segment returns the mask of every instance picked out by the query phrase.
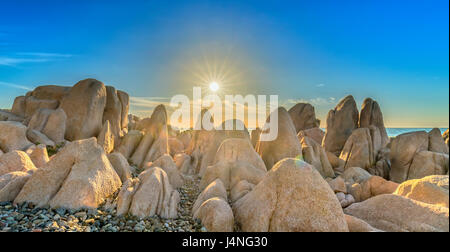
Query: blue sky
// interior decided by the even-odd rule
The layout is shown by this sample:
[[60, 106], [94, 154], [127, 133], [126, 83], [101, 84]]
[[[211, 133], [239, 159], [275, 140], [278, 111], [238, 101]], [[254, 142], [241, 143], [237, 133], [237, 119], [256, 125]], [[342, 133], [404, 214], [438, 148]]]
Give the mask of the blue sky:
[[179, 93], [191, 94], [193, 86], [202, 81], [197, 76], [208, 72], [209, 67], [220, 66], [227, 75], [223, 84], [223, 91], [232, 94], [278, 94], [287, 108], [299, 101], [307, 101], [313, 104], [320, 119], [325, 120], [326, 113], [345, 95], [353, 94], [359, 105], [365, 97], [372, 97], [380, 103], [388, 127], [449, 127], [449, 1], [219, 1], [19, 1], [3, 1], [0, 10], [0, 108], [10, 108], [14, 98], [39, 85], [49, 84], [72, 85], [81, 79], [92, 77], [126, 91], [132, 96], [132, 112], [142, 115], [149, 115], [153, 105]]

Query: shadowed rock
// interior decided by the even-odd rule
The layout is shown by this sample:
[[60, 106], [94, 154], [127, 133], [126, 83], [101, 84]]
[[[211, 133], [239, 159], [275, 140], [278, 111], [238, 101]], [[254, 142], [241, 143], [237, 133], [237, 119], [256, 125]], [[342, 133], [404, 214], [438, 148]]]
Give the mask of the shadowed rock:
[[380, 108], [378, 103], [370, 98], [366, 98], [363, 102], [359, 118], [359, 128], [369, 128], [371, 125], [377, 127], [380, 133], [381, 137], [381, 147], [385, 147], [389, 142], [389, 138], [386, 131], [384, 124], [383, 116]]
[[320, 126], [320, 120], [316, 119], [314, 107], [310, 104], [306, 103], [298, 103], [290, 109], [289, 110], [288, 112], [290, 116], [291, 117], [297, 133], [302, 130], [318, 127]]

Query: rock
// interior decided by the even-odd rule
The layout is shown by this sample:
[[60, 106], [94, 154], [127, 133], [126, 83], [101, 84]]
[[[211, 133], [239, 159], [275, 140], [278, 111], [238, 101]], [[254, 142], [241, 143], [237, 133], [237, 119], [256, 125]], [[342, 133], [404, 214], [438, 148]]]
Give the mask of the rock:
[[45, 166], [45, 165], [49, 160], [48, 154], [47, 151], [46, 146], [42, 144], [40, 144], [35, 148], [31, 150], [27, 151], [27, 153], [35, 166], [38, 168]]
[[448, 144], [446, 144], [442, 136], [441, 135], [440, 129], [436, 128], [434, 128], [428, 133], [429, 141], [429, 145], [428, 150], [434, 152], [449, 154], [449, 148]]
[[251, 142], [253, 147], [255, 148], [258, 142], [259, 142], [259, 138], [261, 133], [261, 129], [259, 127], [251, 131]]
[[[256, 151], [260, 154], [266, 166], [267, 170], [270, 170], [274, 164], [281, 160], [285, 158], [295, 158], [301, 156], [302, 152], [301, 146], [296, 136], [297, 134], [296, 130], [291, 118], [288, 113], [284, 108], [280, 107], [277, 111], [278, 115], [278, 133], [277, 138], [273, 141], [259, 141], [256, 147]], [[269, 123], [271, 119], [274, 112], [273, 111], [268, 118], [266, 122]], [[265, 133], [268, 134], [269, 130], [264, 130]]]
[[233, 211], [226, 201], [221, 198], [215, 197], [207, 200], [202, 204], [194, 214], [194, 218], [200, 219], [202, 223], [206, 228], [210, 232], [233, 232], [234, 222]]
[[11, 121], [20, 122], [22, 123], [25, 119], [24, 117], [20, 116], [8, 111], [0, 109], [0, 121]]
[[357, 106], [353, 96], [349, 95], [341, 100], [336, 106], [334, 110], [330, 110], [327, 116], [326, 123], [326, 132], [322, 144], [325, 150], [339, 156], [339, 154], [343, 148], [348, 138], [352, 133], [354, 129], [358, 128], [358, 122], [359, 118]]
[[53, 110], [57, 108], [59, 104], [57, 100], [39, 99], [35, 97], [31, 96], [29, 96], [25, 98], [25, 118], [29, 118], [34, 115], [34, 113], [40, 109], [48, 109]]
[[421, 151], [428, 151], [428, 134], [424, 131], [414, 132], [406, 133], [399, 135], [392, 140], [391, 145], [390, 158], [391, 164], [390, 179], [395, 182], [400, 183], [408, 179], [408, 176], [413, 159], [416, 154]]
[[72, 141], [97, 136], [101, 130], [103, 125], [103, 112], [105, 108], [107, 96], [105, 85], [101, 82], [94, 79], [85, 79], [74, 85], [64, 98], [62, 98], [60, 108], [63, 109], [67, 116], [65, 138], [70, 141]]
[[415, 154], [407, 175], [407, 180], [413, 179], [417, 179], [432, 175], [443, 175], [448, 173], [449, 167], [449, 155], [441, 153], [434, 152], [428, 151], [420, 151]]
[[306, 137], [299, 138], [301, 144], [302, 150], [302, 156], [305, 161], [310, 164], [314, 166], [324, 178], [329, 177], [334, 177], [335, 175], [332, 167], [329, 161], [326, 153], [322, 146], [310, 137], [304, 136]]
[[51, 140], [58, 144], [59, 144], [65, 141], [65, 137], [64, 139], [66, 128], [66, 124], [67, 118], [66, 114], [63, 109], [60, 108], [55, 110], [50, 113], [47, 119], [47, 121], [41, 132], [48, 136]]
[[369, 179], [372, 175], [370, 174], [365, 170], [361, 168], [357, 167], [351, 167], [347, 169], [346, 169], [342, 175], [341, 175], [345, 182], [351, 184], [358, 183], [360, 184]]
[[291, 117], [297, 133], [302, 130], [308, 129], [315, 128], [320, 126], [320, 120], [316, 119], [314, 107], [310, 104], [306, 103], [297, 103], [296, 105], [291, 108], [288, 112], [290, 116]]
[[19, 96], [15, 98], [11, 111], [13, 113], [19, 116], [24, 117], [25, 117], [25, 110], [26, 106], [25, 105], [25, 101], [26, 97], [24, 96]]
[[196, 213], [200, 206], [207, 200], [216, 197], [220, 198], [226, 201], [227, 201], [227, 191], [224, 186], [224, 185], [220, 179], [216, 179], [216, 180], [209, 184], [200, 194], [194, 204], [192, 208], [192, 213]]
[[47, 146], [55, 147], [57, 145], [45, 135], [37, 130], [29, 129], [26, 131], [26, 135], [27, 137], [32, 143], [37, 144], [43, 144]]
[[140, 131], [135, 130], [131, 130], [123, 137], [119, 146], [116, 150], [121, 153], [127, 159], [132, 155], [139, 144], [143, 137], [143, 133]]
[[45, 85], [43, 86], [39, 86], [34, 89], [31, 93], [30, 96], [32, 96], [38, 99], [49, 100], [56, 100], [60, 103], [64, 97], [68, 94], [71, 89], [71, 87], [52, 85]]
[[383, 194], [390, 194], [394, 193], [398, 186], [398, 184], [394, 182], [386, 180], [380, 177], [376, 176], [372, 176], [367, 180], [359, 184], [353, 184], [350, 188], [349, 192], [354, 198], [356, 202], [363, 201], [375, 196]]
[[327, 180], [328, 183], [331, 189], [336, 193], [340, 192], [345, 193], [347, 193], [347, 190], [344, 179], [340, 176], [339, 176], [334, 179]]
[[344, 208], [345, 208], [354, 203], [355, 203], [355, 199], [354, 198], [351, 194], [347, 194], [342, 200], [340, 200], [341, 207]]
[[133, 196], [128, 213], [141, 218], [157, 215], [163, 218], [177, 218], [177, 207], [180, 200], [178, 191], [174, 190], [169, 182], [167, 174], [161, 169], [156, 167], [143, 171], [139, 176], [140, 184]]
[[110, 154], [114, 149], [115, 142], [114, 144], [115, 138], [113, 132], [112, 132], [109, 120], [106, 120], [97, 138], [97, 143], [104, 149], [105, 153]]
[[341, 153], [339, 158], [345, 162], [344, 169], [352, 167], [360, 167], [367, 170], [373, 167], [376, 163], [376, 159], [378, 152], [380, 148], [380, 137], [378, 129], [374, 127], [373, 131], [368, 128], [361, 128], [355, 129], [347, 140]]
[[237, 183], [237, 184], [233, 186], [230, 192], [230, 198], [231, 202], [235, 202], [251, 191], [252, 191], [255, 186], [254, 184], [250, 183], [246, 180], [242, 180]]
[[129, 102], [129, 96], [126, 92], [119, 90], [117, 90], [117, 94], [120, 101], [122, 107], [121, 110], [121, 129], [124, 129], [128, 127], [128, 120]]
[[244, 138], [231, 138], [223, 141], [217, 151], [214, 158], [214, 164], [221, 162], [244, 162], [248, 163], [252, 165], [256, 168], [263, 171], [267, 171], [266, 167], [263, 161], [256, 151], [253, 148], [249, 140]]
[[122, 127], [122, 104], [118, 96], [117, 91], [114, 87], [110, 86], [106, 86], [106, 97], [107, 95], [106, 103], [103, 114], [103, 121], [104, 125], [108, 120], [110, 124], [110, 128], [114, 142], [114, 148], [120, 144], [120, 134]]
[[133, 198], [133, 197], [137, 190], [140, 184], [140, 182], [139, 178], [131, 178], [124, 182], [122, 187], [118, 195], [117, 200], [117, 215], [123, 215], [127, 214], [131, 205]]
[[375, 228], [370, 225], [364, 221], [358, 218], [354, 217], [350, 215], [345, 214], [345, 218], [347, 222], [348, 226], [350, 232], [382, 232], [382, 231]]
[[115, 171], [116, 171], [122, 182], [123, 183], [132, 177], [132, 170], [130, 166], [125, 158], [121, 153], [115, 152], [108, 155], [108, 158]]
[[344, 170], [345, 161], [343, 160], [342, 160], [334, 154], [330, 152], [326, 151], [325, 151], [328, 160], [330, 164], [336, 172], [336, 170]]
[[36, 168], [29, 156], [24, 152], [22, 151], [14, 151], [6, 153], [0, 156], [0, 176], [4, 175], [11, 172], [25, 172], [32, 171], [36, 170]]
[[391, 171], [390, 154], [390, 149], [386, 147], [383, 148], [379, 150], [377, 157], [378, 162], [377, 160], [375, 167], [369, 168], [368, 170], [370, 174], [382, 177], [386, 179], [389, 179], [390, 169]]
[[92, 208], [96, 208], [118, 189], [122, 186], [120, 179], [105, 154], [101, 147], [97, 145], [95, 137], [88, 139], [70, 142], [64, 147], [43, 167], [35, 171], [31, 177], [24, 186], [14, 202], [16, 205], [25, 202], [30, 202], [39, 207], [48, 205], [53, 208], [63, 207], [69, 209]]
[[390, 194], [384, 194], [369, 199], [360, 203], [352, 204], [343, 211], [347, 214], [359, 218], [374, 227], [381, 230], [391, 232], [407, 231], [414, 232], [434, 232], [438, 231], [445, 232], [449, 232], [449, 209], [444, 207], [424, 203], [406, 198], [402, 196]]
[[437, 205], [449, 208], [449, 175], [434, 175], [432, 176], [428, 176], [421, 179], [415, 179], [406, 181], [399, 185], [394, 194], [399, 195], [418, 201], [434, 205]]
[[346, 223], [342, 209], [335, 195], [326, 182], [316, 170], [314, 167], [300, 160], [288, 158], [280, 161], [271, 169], [260, 183], [256, 185], [254, 189], [236, 202], [233, 204], [233, 211], [237, 222], [245, 232], [302, 231], [349, 231]]
[[172, 137], [169, 137], [168, 139], [168, 143], [171, 157], [172, 156], [175, 156], [176, 154], [183, 153], [184, 151], [184, 146], [182, 142], [176, 138]]
[[305, 137], [310, 137], [320, 145], [322, 143], [325, 132], [320, 129], [321, 128], [315, 127], [317, 128], [312, 128], [299, 131], [297, 135], [298, 138], [301, 139]]
[[185, 148], [189, 147], [192, 136], [192, 132], [189, 130], [185, 130], [187, 131], [184, 131], [179, 134], [178, 133], [177, 139], [180, 140]]
[[380, 108], [378, 103], [370, 98], [366, 98], [363, 102], [359, 118], [359, 128], [368, 128], [371, 126], [375, 126], [380, 134], [380, 146], [385, 147], [389, 142], [389, 138], [386, 131], [384, 124], [383, 116]]
[[178, 188], [182, 186], [183, 184], [183, 179], [179, 171], [178, 170], [176, 165], [173, 160], [171, 156], [167, 154], [160, 156], [156, 161], [152, 163], [151, 167], [158, 167], [163, 169], [167, 174], [169, 178], [169, 180], [171, 184], [174, 188]]
[[447, 145], [448, 147], [449, 145], [449, 129], [447, 129], [443, 134], [442, 136], [444, 140], [444, 141]]
[[26, 135], [27, 127], [22, 124], [17, 122], [7, 121], [0, 121], [0, 149], [7, 153], [8, 152], [16, 150], [23, 150], [27, 148], [33, 144], [27, 139]]
[[174, 156], [174, 161], [176, 165], [178, 170], [181, 174], [188, 175], [193, 175], [194, 173], [193, 166], [192, 168], [191, 161], [191, 157], [188, 155], [184, 153], [181, 153]]
[[0, 176], [0, 202], [4, 202], [13, 201], [31, 175], [30, 173], [18, 171], [14, 171], [16, 172], [11, 172]]

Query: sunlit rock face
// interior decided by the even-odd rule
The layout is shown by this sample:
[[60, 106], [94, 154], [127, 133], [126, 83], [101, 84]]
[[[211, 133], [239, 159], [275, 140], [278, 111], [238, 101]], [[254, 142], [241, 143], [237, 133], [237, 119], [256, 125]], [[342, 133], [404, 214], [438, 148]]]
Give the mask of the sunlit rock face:
[[334, 109], [329, 111], [326, 121], [326, 132], [322, 144], [326, 151], [333, 153], [338, 157], [342, 150], [348, 138], [352, 133], [354, 129], [358, 128], [358, 124], [359, 116], [357, 107], [353, 96], [349, 95], [341, 100]]
[[388, 144], [389, 140], [384, 124], [383, 115], [380, 108], [379, 104], [371, 98], [366, 98], [363, 102], [359, 118], [359, 128], [368, 128], [371, 126], [377, 127], [380, 134], [381, 140], [381, 147], [385, 147]]
[[295, 127], [297, 133], [302, 130], [318, 127], [320, 126], [320, 120], [317, 119], [315, 115], [315, 111], [314, 107], [310, 104], [306, 103], [298, 103], [290, 109], [289, 110], [288, 112], [292, 120]]

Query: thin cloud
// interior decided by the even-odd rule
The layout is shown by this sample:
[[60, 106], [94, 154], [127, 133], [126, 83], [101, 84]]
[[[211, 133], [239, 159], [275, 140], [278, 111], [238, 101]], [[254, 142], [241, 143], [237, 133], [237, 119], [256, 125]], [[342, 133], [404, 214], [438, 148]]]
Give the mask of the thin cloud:
[[39, 52], [19, 52], [21, 53], [17, 53], [17, 55], [26, 56], [38, 57], [49, 58], [66, 58], [73, 57], [73, 55], [71, 54], [52, 53]]
[[71, 54], [50, 53], [40, 52], [18, 52], [20, 53], [15, 53], [14, 56], [4, 56], [0, 57], [0, 66], [11, 66], [13, 67], [21, 64], [30, 63], [41, 63], [59, 60], [66, 59], [74, 56]]
[[318, 87], [324, 87], [326, 85], [322, 83], [319, 84], [315, 86]]
[[30, 91], [34, 90], [33, 89], [29, 87], [22, 85], [12, 83], [4, 82], [0, 81], [0, 85], [3, 86], [4, 86], [20, 89]]

